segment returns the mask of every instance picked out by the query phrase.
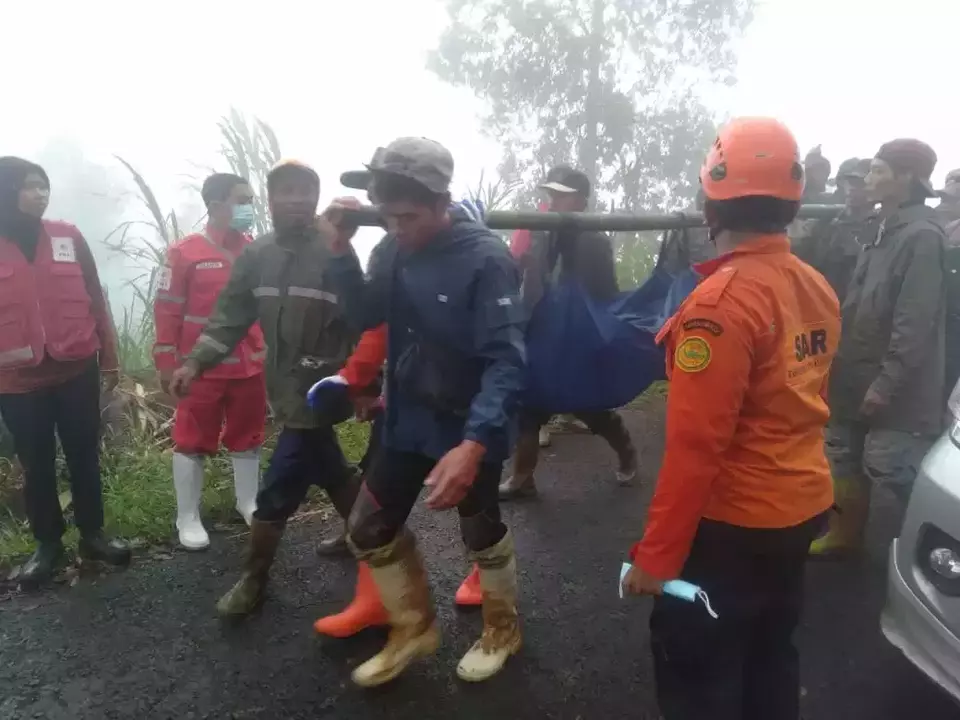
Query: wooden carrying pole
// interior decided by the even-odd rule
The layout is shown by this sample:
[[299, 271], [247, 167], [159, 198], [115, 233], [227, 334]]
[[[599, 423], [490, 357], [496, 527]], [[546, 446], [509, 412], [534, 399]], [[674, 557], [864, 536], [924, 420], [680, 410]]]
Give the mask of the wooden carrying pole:
[[[699, 227], [704, 225], [702, 214], [682, 212], [658, 215], [605, 214], [601, 213], [565, 213], [522, 211], [490, 211], [486, 218], [486, 225], [492, 229], [499, 230], [525, 229], [530, 230], [550, 230], [571, 229], [616, 232], [655, 231]], [[834, 218], [843, 210], [841, 205], [806, 205], [801, 207], [797, 218], [803, 219]], [[381, 226], [382, 221], [375, 207], [365, 205], [363, 209], [348, 211], [348, 217], [361, 226]]]

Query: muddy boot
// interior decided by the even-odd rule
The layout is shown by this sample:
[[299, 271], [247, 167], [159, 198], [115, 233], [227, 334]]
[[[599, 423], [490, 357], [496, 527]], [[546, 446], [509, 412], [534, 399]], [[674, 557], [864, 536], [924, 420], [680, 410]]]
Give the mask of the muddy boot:
[[455, 597], [455, 602], [457, 606], [464, 607], [478, 607], [482, 605], [482, 594], [480, 580], [479, 566], [475, 564], [470, 573], [457, 590]]
[[367, 556], [373, 578], [378, 588], [389, 618], [391, 628], [385, 647], [376, 655], [356, 668], [351, 675], [355, 683], [363, 687], [373, 687], [392, 681], [415, 660], [433, 654], [439, 646], [440, 634], [435, 621], [435, 611], [431, 599], [425, 570], [412, 535], [405, 529], [391, 544], [361, 555]]
[[810, 550], [811, 559], [840, 559], [858, 555], [863, 549], [865, 532], [869, 517], [871, 487], [867, 478], [858, 477], [850, 479], [834, 479], [835, 500], [838, 510], [829, 514], [829, 528], [827, 533], [811, 543]]
[[551, 444], [551, 436], [550, 429], [545, 425], [540, 428], [538, 435], [538, 443], [540, 448], [548, 448]]
[[599, 422], [600, 427], [595, 430], [604, 438], [617, 455], [619, 464], [616, 476], [617, 483], [622, 486], [630, 486], [636, 481], [638, 467], [638, 454], [628, 430], [619, 413], [612, 410], [609, 414], [605, 413], [601, 416], [602, 422]]
[[366, 563], [360, 562], [358, 566], [358, 572], [354, 598], [350, 604], [340, 613], [318, 619], [313, 626], [318, 634], [339, 638], [345, 638], [356, 634], [367, 628], [387, 625], [389, 619], [370, 569]]
[[54, 542], [40, 542], [32, 556], [22, 565], [16, 579], [23, 589], [30, 590], [35, 589], [52, 579], [58, 570], [63, 566], [64, 550], [63, 544], [59, 540]]
[[255, 611], [263, 602], [270, 569], [286, 524], [282, 521], [263, 521], [253, 517], [251, 524], [250, 540], [244, 568], [239, 581], [217, 602], [217, 612], [223, 619], [239, 619]]
[[497, 544], [490, 548], [473, 554], [480, 569], [480, 582], [482, 593], [482, 609], [484, 625], [482, 636], [463, 657], [457, 667], [457, 674], [463, 680], [471, 682], [484, 681], [499, 673], [508, 659], [521, 648], [521, 638], [517, 608], [517, 571], [512, 537], [509, 532]]
[[337, 534], [331, 536], [320, 541], [315, 548], [315, 552], [321, 557], [342, 556], [349, 555], [349, 548], [346, 538], [346, 529], [345, 527]]
[[499, 496], [501, 500], [507, 500], [535, 496], [537, 492], [534, 479], [534, 473], [538, 462], [539, 450], [539, 441], [537, 432], [520, 432], [512, 461], [512, 475], [499, 486]]
[[128, 565], [131, 559], [131, 550], [126, 544], [116, 540], [107, 540], [101, 533], [90, 535], [82, 536], [78, 544], [78, 554], [81, 560], [87, 562], [98, 562], [108, 565], [118, 567]]

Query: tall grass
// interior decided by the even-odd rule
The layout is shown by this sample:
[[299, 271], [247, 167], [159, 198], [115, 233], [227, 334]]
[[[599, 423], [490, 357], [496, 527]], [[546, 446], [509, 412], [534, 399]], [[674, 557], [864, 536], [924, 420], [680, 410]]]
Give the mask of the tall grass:
[[[121, 436], [104, 445], [101, 457], [105, 513], [110, 533], [147, 544], [164, 543], [173, 537], [175, 500], [171, 477], [171, 447], [170, 434], [172, 403], [159, 390], [151, 352], [155, 336], [152, 310], [160, 274], [169, 246], [184, 236], [185, 229], [174, 211], [165, 211], [145, 177], [129, 162], [120, 156], [115, 159], [128, 171], [145, 214], [142, 218], [121, 223], [104, 241], [111, 250], [127, 259], [139, 273], [129, 283], [133, 298], [114, 319], [123, 376], [115, 399], [122, 405], [124, 420]], [[270, 230], [265, 181], [270, 168], [280, 159], [280, 146], [271, 127], [259, 119], [249, 121], [233, 109], [219, 124], [223, 144], [222, 154], [231, 171], [249, 179], [255, 191], [256, 234]], [[223, 454], [208, 461], [203, 505], [206, 518], [214, 526], [237, 521], [230, 460]], [[34, 544], [26, 522], [10, 502], [0, 508], [0, 568], [30, 552]], [[366, 449], [367, 426], [350, 422], [338, 427], [344, 451], [355, 462]], [[0, 503], [18, 494], [21, 476], [14, 463], [0, 458]], [[69, 518], [72, 503], [62, 458], [58, 464], [61, 501]], [[0, 425], [0, 451], [10, 444]], [[265, 461], [273, 444], [273, 437], [265, 444]], [[72, 530], [65, 539], [71, 543], [77, 535]], [[313, 501], [325, 502], [321, 496], [313, 495]]]

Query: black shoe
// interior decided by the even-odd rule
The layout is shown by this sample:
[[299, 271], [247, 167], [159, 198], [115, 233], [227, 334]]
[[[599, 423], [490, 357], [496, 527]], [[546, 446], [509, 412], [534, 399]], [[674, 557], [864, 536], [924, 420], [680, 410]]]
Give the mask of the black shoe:
[[61, 542], [41, 542], [34, 553], [21, 567], [16, 579], [19, 584], [25, 589], [34, 589], [53, 578], [58, 569], [63, 565], [64, 553], [64, 548]]
[[349, 555], [350, 551], [346, 539], [346, 532], [344, 531], [337, 535], [324, 539], [317, 544], [315, 548], [317, 555], [324, 557], [339, 556], [344, 556]]
[[82, 537], [79, 542], [78, 551], [81, 560], [99, 562], [113, 566], [125, 566], [129, 564], [131, 557], [131, 552], [128, 546], [117, 540], [109, 541], [101, 535], [89, 537]]

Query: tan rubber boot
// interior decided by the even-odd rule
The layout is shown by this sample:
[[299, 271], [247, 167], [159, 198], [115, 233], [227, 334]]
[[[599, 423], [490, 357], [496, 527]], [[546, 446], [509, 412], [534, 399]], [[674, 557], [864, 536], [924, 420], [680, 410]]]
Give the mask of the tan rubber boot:
[[521, 433], [518, 439], [512, 461], [512, 475], [499, 485], [499, 499], [504, 500], [536, 496], [537, 490], [534, 479], [534, 473], [538, 463], [539, 453], [539, 433], [527, 431]]
[[413, 536], [405, 529], [390, 545], [368, 552], [356, 552], [359, 560], [368, 562], [390, 622], [391, 629], [385, 646], [379, 653], [356, 668], [352, 674], [353, 682], [362, 687], [375, 687], [395, 679], [415, 660], [435, 653], [439, 646], [440, 634], [436, 624], [434, 607], [431, 599], [425, 570]]
[[488, 679], [499, 673], [508, 659], [520, 649], [522, 643], [517, 610], [517, 579], [516, 562], [512, 537], [509, 531], [500, 542], [488, 549], [473, 554], [480, 568], [480, 580], [483, 597], [482, 611], [484, 624], [482, 636], [463, 657], [457, 667], [457, 674], [463, 680], [470, 682], [480, 682]]
[[810, 554], [813, 559], [839, 559], [856, 555], [863, 551], [865, 532], [868, 523], [871, 493], [871, 485], [865, 477], [834, 479], [835, 502], [840, 511], [830, 513], [828, 532], [810, 545]]
[[244, 568], [240, 579], [217, 603], [217, 612], [223, 619], [239, 619], [248, 615], [258, 608], [263, 602], [270, 569], [284, 531], [285, 523], [281, 521], [270, 522], [258, 520], [255, 516], [251, 522], [250, 542]]

